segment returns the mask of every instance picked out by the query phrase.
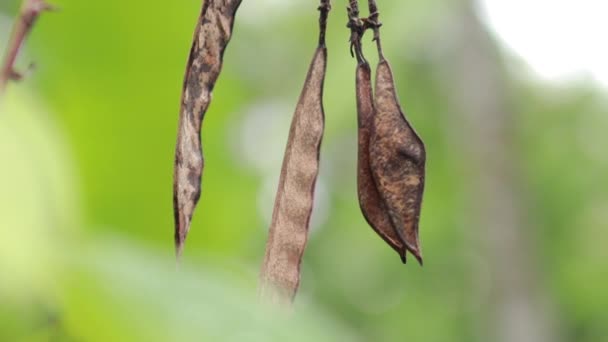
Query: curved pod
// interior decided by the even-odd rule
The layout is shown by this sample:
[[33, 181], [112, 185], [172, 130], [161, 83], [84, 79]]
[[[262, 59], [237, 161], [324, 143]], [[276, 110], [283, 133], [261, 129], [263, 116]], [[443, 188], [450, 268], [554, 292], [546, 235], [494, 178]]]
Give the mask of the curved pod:
[[407, 248], [422, 265], [422, 258], [419, 240], [419, 221], [425, 178], [426, 151], [423, 142], [406, 119], [400, 106], [397, 96], [392, 72], [389, 63], [382, 57], [377, 67], [375, 100], [376, 112], [370, 142], [370, 162], [375, 183], [387, 207], [393, 225]]
[[369, 65], [365, 60], [357, 64], [356, 75], [356, 91], [358, 118], [358, 168], [357, 177], [358, 197], [361, 211], [367, 222], [380, 237], [399, 254], [404, 264], [406, 261], [406, 250], [404, 244], [393, 226], [385, 204], [378, 190], [374, 181], [370, 164], [370, 138], [375, 116], [375, 110], [371, 80], [371, 70]]
[[279, 301], [286, 299], [292, 300], [298, 288], [300, 280], [300, 264], [308, 238], [308, 230], [313, 207], [314, 192], [319, 169], [320, 148], [324, 130], [323, 88], [327, 61], [327, 50], [323, 44], [316, 49], [298, 104], [293, 117], [282, 166], [262, 272], [262, 280], [261, 295]]

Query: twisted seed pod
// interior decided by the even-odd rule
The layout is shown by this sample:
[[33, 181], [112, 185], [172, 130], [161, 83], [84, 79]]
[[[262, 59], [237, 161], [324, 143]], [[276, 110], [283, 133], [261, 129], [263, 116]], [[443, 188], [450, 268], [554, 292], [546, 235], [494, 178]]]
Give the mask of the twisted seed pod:
[[376, 95], [375, 99], [376, 111], [370, 141], [370, 162], [373, 176], [377, 187], [386, 205], [394, 227], [407, 248], [422, 265], [422, 259], [419, 241], [418, 226], [424, 187], [426, 154], [423, 142], [405, 118], [398, 101], [392, 72], [389, 63], [381, 56], [376, 75]]
[[300, 283], [300, 264], [307, 241], [310, 218], [312, 211], [315, 186], [319, 170], [319, 155], [324, 129], [324, 112], [322, 98], [327, 59], [327, 52], [324, 43], [317, 48], [293, 117], [282, 167], [273, 213], [262, 271], [260, 295], [273, 302], [292, 301]]
[[371, 72], [369, 64], [365, 61], [359, 61], [356, 72], [356, 89], [358, 120], [358, 170], [357, 179], [359, 204], [364, 217], [368, 223], [380, 237], [396, 251], [401, 257], [404, 264], [406, 261], [406, 250], [402, 241], [393, 226], [385, 204], [379, 193], [373, 178], [370, 162], [370, 137], [374, 121], [375, 113], [371, 80]]
[[206, 0], [203, 5], [194, 36], [184, 80], [177, 143], [175, 155], [173, 194], [175, 227], [174, 237], [177, 257], [180, 257], [186, 237], [189, 231], [193, 213], [200, 197], [201, 191], [201, 180], [204, 164], [201, 141], [201, 136], [202, 121], [211, 101], [212, 92], [221, 70], [224, 51], [230, 40], [236, 12], [242, 0]]

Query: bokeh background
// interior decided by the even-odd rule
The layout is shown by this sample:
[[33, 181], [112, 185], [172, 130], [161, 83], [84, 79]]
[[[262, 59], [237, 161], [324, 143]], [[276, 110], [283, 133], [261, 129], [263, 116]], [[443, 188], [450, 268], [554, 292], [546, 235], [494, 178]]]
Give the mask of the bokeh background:
[[[356, 192], [356, 117], [354, 91], [355, 62], [349, 54], [344, 0], [334, 2], [328, 33], [329, 63], [325, 92], [326, 130], [312, 231], [303, 264], [303, 279], [293, 315], [277, 315], [259, 308], [255, 294], [281, 161], [291, 117], [317, 39], [316, 1], [244, 0], [202, 133], [206, 158], [203, 191], [179, 273], [173, 260], [172, 169], [182, 78], [201, 1], [54, 0], [60, 11], [42, 16], [18, 62], [20, 71], [37, 64], [20, 84], [11, 84], [0, 106], [0, 341], [269, 341], [597, 341], [608, 339], [608, 178], [608, 110], [606, 46], [602, 40], [601, 2], [507, 1], [379, 1], [384, 47], [395, 71], [399, 94], [410, 120], [428, 146], [427, 184], [420, 227], [426, 266], [406, 265], [367, 227], [358, 207]], [[17, 0], [0, 0], [0, 46], [4, 48], [19, 4]], [[364, 50], [373, 65], [378, 61], [369, 36]]]

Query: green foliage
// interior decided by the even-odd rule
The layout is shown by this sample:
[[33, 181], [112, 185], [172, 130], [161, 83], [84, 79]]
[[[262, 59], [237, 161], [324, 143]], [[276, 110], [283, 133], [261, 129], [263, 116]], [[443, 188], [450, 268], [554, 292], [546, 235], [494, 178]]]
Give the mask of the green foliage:
[[[484, 270], [490, 267], [474, 234], [485, 227], [470, 226], [472, 203], [467, 185], [475, 182], [464, 167], [470, 157], [453, 143], [460, 133], [448, 129], [460, 114], [449, 104], [435, 64], [443, 42], [432, 32], [441, 29], [442, 15], [434, 2], [395, 1], [383, 3], [383, 31], [386, 54], [394, 66], [398, 89], [409, 117], [427, 144], [428, 166], [427, 186], [420, 227], [426, 265], [422, 269], [411, 262], [404, 268], [395, 254], [367, 227], [356, 202], [356, 115], [354, 93], [355, 61], [349, 58], [345, 11], [336, 1], [328, 30], [329, 65], [325, 91], [327, 128], [322, 150], [319, 208], [315, 210], [315, 225], [304, 260], [302, 285], [296, 305], [298, 314], [290, 319], [258, 307], [255, 292], [272, 202], [289, 123], [316, 40], [317, 7], [303, 0], [287, 6], [280, 2], [244, 1], [203, 131], [206, 161], [202, 196], [186, 246], [182, 270], [175, 272], [173, 261], [172, 168], [182, 79], [200, 1], [164, 2], [56, 0], [61, 11], [44, 15], [36, 26], [19, 65], [35, 60], [38, 69], [21, 84], [13, 84], [0, 110], [0, 341], [166, 341], [297, 340], [460, 341], [483, 340], [478, 333], [492, 305]], [[525, 189], [524, 208], [527, 216], [541, 290], [551, 300], [561, 339], [593, 342], [606, 336], [607, 281], [608, 159], [603, 148], [607, 143], [606, 93], [574, 85], [563, 89], [508, 79], [514, 92], [515, 123], [513, 138]], [[365, 51], [373, 66], [376, 61], [371, 39], [366, 37]], [[0, 7], [6, 16], [17, 8], [8, 2]], [[6, 25], [0, 25], [0, 46], [5, 46]]]

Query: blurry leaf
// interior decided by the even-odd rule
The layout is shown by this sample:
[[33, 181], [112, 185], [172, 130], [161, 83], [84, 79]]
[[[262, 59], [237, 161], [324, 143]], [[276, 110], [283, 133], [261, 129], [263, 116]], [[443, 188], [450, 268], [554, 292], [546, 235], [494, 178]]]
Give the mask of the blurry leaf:
[[326, 314], [310, 307], [304, 307], [291, 317], [261, 306], [253, 288], [245, 290], [233, 285], [235, 280], [217, 270], [185, 263], [176, 271], [174, 262], [164, 256], [149, 252], [128, 241], [115, 237], [109, 239], [97, 236], [94, 243], [83, 245], [80, 258], [68, 257], [69, 280], [64, 284], [63, 299], [66, 304], [65, 321], [70, 335], [88, 341], [129, 340], [162, 341], [307, 341], [311, 339], [320, 341], [355, 340], [339, 323]]
[[71, 233], [79, 221], [79, 214], [74, 193], [72, 167], [59, 133], [50, 120], [47, 113], [32, 97], [23, 95], [16, 87], [14, 91], [9, 91], [0, 106], [0, 163], [2, 170], [0, 181], [0, 250], [0, 273], [3, 279], [0, 283], [0, 296], [10, 294], [11, 299], [26, 298], [33, 292], [48, 291], [53, 278], [54, 260], [60, 244], [69, 239]]
[[26, 95], [27, 87], [11, 87], [0, 105], [0, 299], [1, 304], [0, 317], [3, 327], [0, 331], [0, 340], [13, 340], [34, 334], [40, 335], [25, 340], [44, 340], [48, 330], [53, 328], [46, 323], [46, 308], [56, 305], [54, 295], [58, 290], [57, 281], [59, 274], [59, 258], [64, 246], [69, 245], [80, 220], [75, 194], [72, 164], [58, 129], [54, 126], [48, 113], [35, 97]]

